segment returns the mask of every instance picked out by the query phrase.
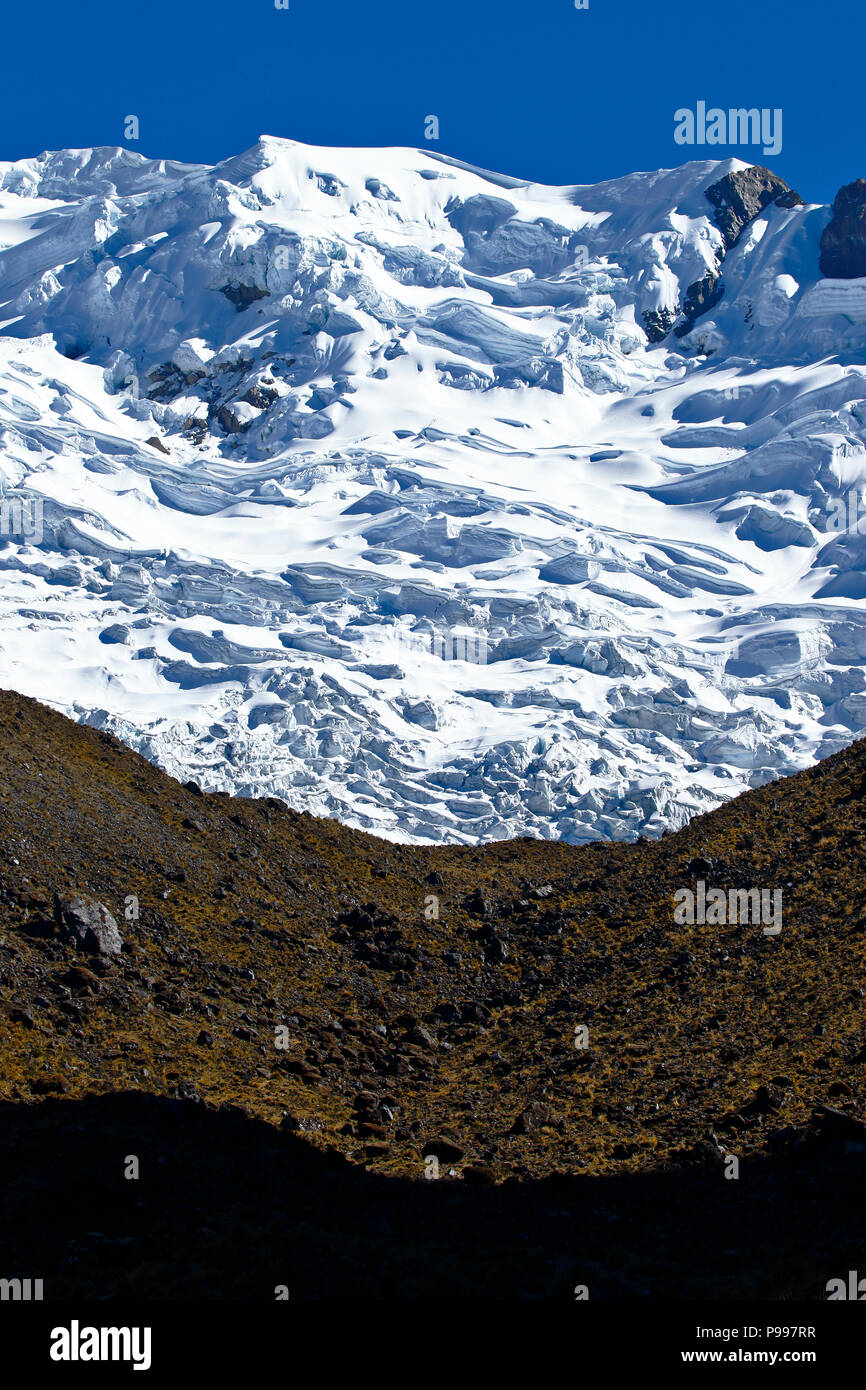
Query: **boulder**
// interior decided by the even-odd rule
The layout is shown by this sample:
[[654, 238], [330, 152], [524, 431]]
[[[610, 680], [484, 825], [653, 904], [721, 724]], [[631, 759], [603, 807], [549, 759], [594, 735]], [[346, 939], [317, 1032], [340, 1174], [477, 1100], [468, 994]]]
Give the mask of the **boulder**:
[[534, 1101], [515, 1119], [510, 1132], [515, 1135], [529, 1135], [544, 1127], [562, 1128], [562, 1120], [548, 1103], [540, 1101]]
[[91, 899], [79, 896], [65, 898], [55, 895], [55, 916], [61, 935], [74, 944], [92, 954], [107, 955], [119, 954], [122, 949], [122, 939], [115, 919], [104, 905]]

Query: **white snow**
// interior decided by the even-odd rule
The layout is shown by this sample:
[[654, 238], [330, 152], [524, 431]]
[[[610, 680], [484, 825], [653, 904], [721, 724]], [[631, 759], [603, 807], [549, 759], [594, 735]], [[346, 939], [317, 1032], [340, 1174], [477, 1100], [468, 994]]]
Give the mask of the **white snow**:
[[590, 186], [546, 187], [475, 170], [426, 150], [338, 150], [263, 137], [253, 149], [211, 168], [144, 159], [121, 150], [62, 151], [0, 167], [0, 478], [5, 496], [42, 502], [42, 538], [10, 534], [0, 495], [0, 681], [112, 731], [178, 776], [243, 794], [270, 795], [393, 838], [474, 841], [520, 834], [577, 841], [660, 833], [728, 797], [837, 749], [866, 727], [866, 540], [832, 519], [866, 481], [866, 282], [820, 281], [816, 249], [828, 208], [766, 208], [724, 262], [725, 297], [685, 335], [650, 343], [643, 313], [677, 308], [723, 247], [704, 189], [742, 163], [703, 161]]

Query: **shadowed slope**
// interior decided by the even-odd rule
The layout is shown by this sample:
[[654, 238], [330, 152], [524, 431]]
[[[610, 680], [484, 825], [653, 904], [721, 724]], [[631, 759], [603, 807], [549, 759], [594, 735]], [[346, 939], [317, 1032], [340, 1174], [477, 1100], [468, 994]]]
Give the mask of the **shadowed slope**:
[[[532, 1298], [574, 1300], [576, 1286], [585, 1286], [591, 1298], [824, 1298], [827, 1279], [841, 1276], [862, 1257], [862, 1156], [832, 1157], [819, 1151], [745, 1165], [741, 1182], [724, 1182], [714, 1170], [591, 1178], [564, 1177], [485, 1188], [454, 1182], [413, 1182], [367, 1174], [292, 1137], [240, 1115], [138, 1093], [45, 1102], [36, 1108], [0, 1104], [0, 1267], [8, 1274], [45, 1279], [45, 1298], [270, 1299], [285, 1285], [291, 1299], [350, 1298]], [[122, 1173], [132, 1153], [140, 1160], [140, 1178], [127, 1182]]]

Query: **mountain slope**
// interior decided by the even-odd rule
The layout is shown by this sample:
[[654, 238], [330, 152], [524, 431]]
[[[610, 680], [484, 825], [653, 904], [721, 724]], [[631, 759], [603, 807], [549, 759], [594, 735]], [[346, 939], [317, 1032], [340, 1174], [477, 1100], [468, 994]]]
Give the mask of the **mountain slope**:
[[[861, 875], [866, 748], [863, 742], [784, 782], [749, 793], [655, 844], [574, 847], [521, 840], [480, 849], [398, 846], [270, 802], [204, 794], [175, 782], [104, 733], [78, 726], [35, 702], [4, 692], [0, 697], [0, 1076], [3, 1270], [45, 1274], [49, 1296], [267, 1298], [284, 1282], [296, 1297], [441, 1297], [445, 1280], [451, 1297], [571, 1297], [578, 1283], [602, 1297], [825, 1297], [825, 1282], [855, 1266], [864, 1233], [859, 1193], [866, 1154], [866, 1043], [863, 1008], [866, 923]], [[768, 936], [760, 925], [677, 925], [674, 894], [699, 882], [726, 890], [759, 886], [783, 892], [782, 932]], [[75, 896], [101, 904], [115, 919], [123, 942], [74, 939]], [[141, 1181], [121, 1180], [122, 1155], [140, 1160]]]
[[[131, 1087], [242, 1105], [273, 1124], [287, 1111], [313, 1141], [394, 1176], [423, 1176], [423, 1145], [447, 1134], [463, 1159], [504, 1176], [642, 1169], [670, 1162], [717, 1130], [735, 1153], [758, 1155], [786, 1124], [803, 1125], [818, 1105], [840, 1103], [857, 1115], [866, 1108], [863, 1021], [864, 917], [859, 865], [866, 786], [864, 742], [791, 779], [746, 795], [655, 844], [573, 847], [518, 840], [480, 849], [397, 846], [266, 801], [238, 800], [179, 785], [103, 733], [81, 728], [34, 702], [2, 694], [0, 835], [3, 915], [3, 1095], [25, 1101], [55, 1089], [70, 1097]], [[759, 923], [688, 925], [677, 921], [675, 894], [700, 882], [722, 890], [765, 889], [782, 893], [781, 933], [767, 933]], [[74, 944], [68, 906], [75, 896], [99, 902], [115, 917], [125, 944], [121, 952]], [[588, 1029], [589, 1047], [575, 1045], [579, 1027]]]
[[173, 773], [221, 791], [272, 796], [395, 839], [474, 843], [519, 834], [577, 842], [657, 836], [726, 798], [832, 753], [864, 729], [864, 548], [849, 495], [864, 483], [864, 280], [821, 277], [828, 232], [843, 271], [857, 184], [840, 211], [803, 203], [778, 177], [735, 161], [701, 162], [590, 186], [544, 187], [474, 169], [427, 150], [328, 150], [264, 136], [250, 151], [210, 168], [146, 159], [121, 150], [64, 151], [0, 166], [0, 506], [0, 666], [6, 683], [116, 734]]

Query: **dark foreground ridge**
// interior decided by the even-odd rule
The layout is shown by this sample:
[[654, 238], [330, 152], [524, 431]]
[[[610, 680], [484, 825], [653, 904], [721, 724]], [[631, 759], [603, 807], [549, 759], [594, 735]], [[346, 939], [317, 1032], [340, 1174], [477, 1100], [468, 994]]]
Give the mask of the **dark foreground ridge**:
[[[5, 1270], [44, 1274], [48, 1299], [209, 1299], [272, 1300], [281, 1286], [292, 1300], [340, 1298], [533, 1299], [574, 1301], [576, 1287], [585, 1287], [592, 1298], [755, 1299], [777, 1297], [781, 1286], [800, 1298], [824, 1298], [826, 1279], [862, 1265], [862, 1161], [807, 1147], [795, 1158], [755, 1161], [737, 1182], [724, 1183], [710, 1167], [595, 1178], [564, 1176], [478, 1188], [459, 1181], [420, 1182], [371, 1174], [257, 1120], [138, 1092], [78, 1100], [47, 1100], [36, 1108], [0, 1104], [0, 1259]], [[123, 1179], [124, 1159], [134, 1152], [140, 1157], [142, 1177], [137, 1183]]]
[[[177, 783], [116, 741], [15, 694], [0, 693], [0, 1277], [43, 1277], [48, 1297], [271, 1297], [282, 1284], [296, 1297], [565, 1297], [584, 1284], [592, 1297], [814, 1297], [863, 1260], [866, 1084], [864, 1020], [866, 744], [856, 744], [808, 772], [750, 793], [655, 844], [584, 846], [516, 841], [475, 849], [402, 847], [265, 802], [210, 795]], [[782, 931], [768, 936], [760, 923], [676, 924], [674, 894], [702, 882], [710, 888], [782, 891]]]

